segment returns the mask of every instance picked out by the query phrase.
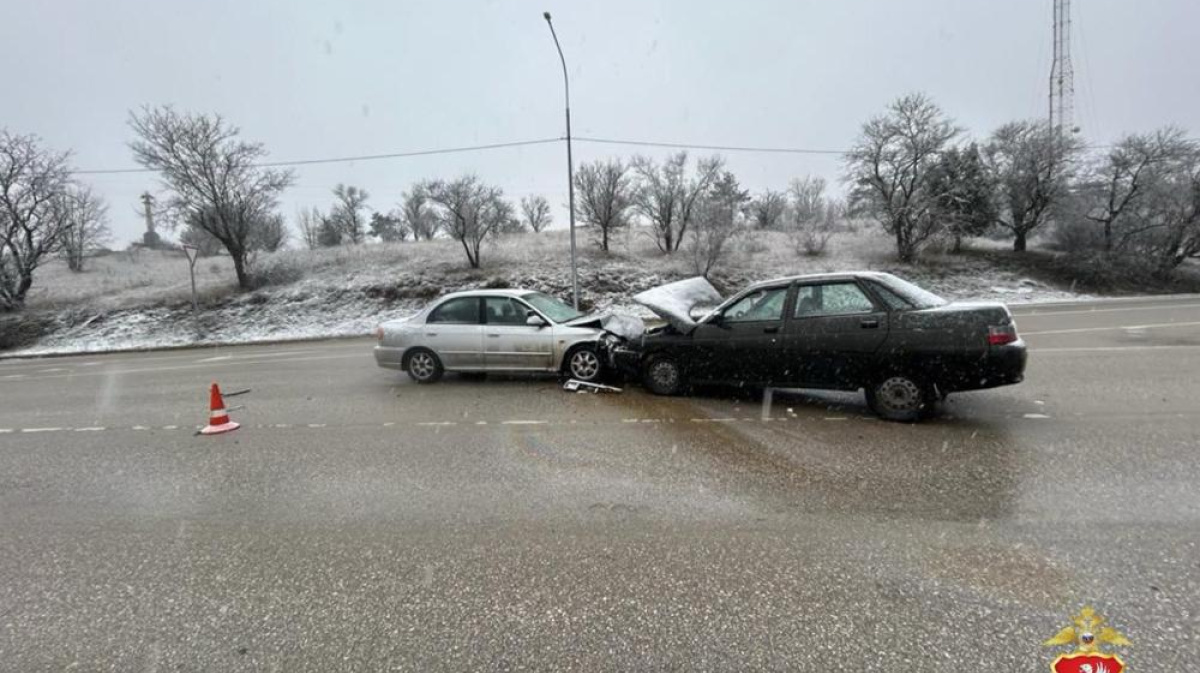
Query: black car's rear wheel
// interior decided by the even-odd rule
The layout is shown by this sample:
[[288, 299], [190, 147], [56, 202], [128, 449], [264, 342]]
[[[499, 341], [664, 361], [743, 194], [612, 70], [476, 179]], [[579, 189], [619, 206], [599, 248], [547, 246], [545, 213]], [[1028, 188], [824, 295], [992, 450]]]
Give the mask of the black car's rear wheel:
[[902, 374], [893, 374], [883, 378], [865, 389], [868, 406], [882, 418], [895, 421], [910, 422], [918, 420], [930, 411], [934, 402], [934, 393], [932, 389], [913, 377]]
[[684, 381], [682, 370], [677, 360], [668, 356], [655, 356], [646, 363], [643, 372], [643, 385], [654, 394], [663, 395], [675, 395], [683, 391]]

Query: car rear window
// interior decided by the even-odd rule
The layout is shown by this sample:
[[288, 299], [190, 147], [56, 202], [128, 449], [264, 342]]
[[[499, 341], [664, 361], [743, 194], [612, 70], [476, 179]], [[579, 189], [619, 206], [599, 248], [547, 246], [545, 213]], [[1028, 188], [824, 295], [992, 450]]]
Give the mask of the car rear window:
[[458, 324], [479, 324], [478, 297], [460, 297], [446, 301], [431, 312], [427, 320], [428, 323]]
[[915, 308], [932, 308], [948, 304], [946, 300], [939, 296], [891, 274], [880, 274], [874, 277], [875, 281], [896, 293], [907, 301]]

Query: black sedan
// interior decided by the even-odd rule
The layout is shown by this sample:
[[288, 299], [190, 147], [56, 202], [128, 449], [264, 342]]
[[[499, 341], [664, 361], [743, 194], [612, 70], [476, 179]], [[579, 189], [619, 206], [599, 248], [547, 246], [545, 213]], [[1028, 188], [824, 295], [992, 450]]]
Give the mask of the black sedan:
[[869, 406], [884, 419], [915, 421], [951, 392], [982, 389], [1018, 383], [1023, 379], [1027, 353], [1008, 308], [998, 303], [952, 303], [888, 273], [859, 272], [789, 277], [756, 284], [724, 302], [708, 282], [696, 277], [650, 290], [633, 298], [665, 318], [667, 325], [649, 331], [614, 354], [617, 366], [640, 377], [650, 392], [667, 395], [680, 393], [692, 382], [865, 391]]

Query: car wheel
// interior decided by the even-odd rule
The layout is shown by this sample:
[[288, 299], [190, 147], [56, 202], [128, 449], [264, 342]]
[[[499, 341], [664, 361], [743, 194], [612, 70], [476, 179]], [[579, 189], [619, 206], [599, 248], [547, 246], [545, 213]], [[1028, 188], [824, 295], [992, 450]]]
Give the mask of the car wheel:
[[893, 374], [866, 388], [866, 396], [869, 407], [882, 418], [895, 421], [910, 422], [918, 420], [929, 412], [933, 403], [932, 392], [918, 381], [906, 375]]
[[683, 374], [678, 362], [674, 358], [659, 356], [651, 359], [644, 368], [643, 385], [653, 393], [659, 395], [676, 395], [683, 389]]
[[582, 346], [571, 351], [567, 357], [565, 372], [570, 378], [589, 383], [597, 382], [603, 374], [603, 365], [595, 348], [591, 346]]
[[422, 349], [414, 352], [409, 356], [406, 368], [408, 374], [416, 383], [434, 383], [442, 377], [444, 370], [440, 361], [432, 351]]

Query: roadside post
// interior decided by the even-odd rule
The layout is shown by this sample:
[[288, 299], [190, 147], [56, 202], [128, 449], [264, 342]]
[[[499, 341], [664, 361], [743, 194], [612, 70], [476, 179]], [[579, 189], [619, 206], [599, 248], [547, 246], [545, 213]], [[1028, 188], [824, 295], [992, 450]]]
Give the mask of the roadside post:
[[192, 312], [194, 324], [198, 328], [199, 324], [198, 319], [198, 302], [195, 275], [195, 267], [198, 257], [198, 249], [194, 246], [183, 244], [182, 248], [189, 264], [189, 269], [191, 288]]

